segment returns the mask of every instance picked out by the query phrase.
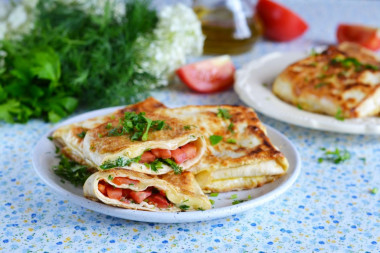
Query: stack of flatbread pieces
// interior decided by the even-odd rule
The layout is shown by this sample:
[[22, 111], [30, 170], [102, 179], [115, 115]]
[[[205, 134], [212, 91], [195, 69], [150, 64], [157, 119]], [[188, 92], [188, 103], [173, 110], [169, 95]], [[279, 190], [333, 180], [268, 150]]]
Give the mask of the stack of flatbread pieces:
[[89, 167], [96, 172], [89, 177], [84, 185], [84, 197], [110, 205], [139, 210], [175, 212], [180, 211], [206, 210], [212, 207], [205, 193], [212, 192], [221, 192], [254, 188], [272, 181], [286, 173], [288, 162], [284, 156], [268, 139], [265, 128], [261, 123], [252, 109], [239, 106], [189, 106], [170, 109], [152, 97], [142, 102], [128, 106], [111, 114], [60, 127], [53, 134], [53, 139], [67, 157]]

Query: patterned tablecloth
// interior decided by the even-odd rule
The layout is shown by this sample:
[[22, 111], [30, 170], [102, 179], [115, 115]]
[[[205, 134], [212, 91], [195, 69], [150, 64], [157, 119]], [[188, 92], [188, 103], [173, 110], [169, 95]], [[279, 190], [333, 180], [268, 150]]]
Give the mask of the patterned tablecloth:
[[[166, 252], [170, 251], [183, 252], [228, 251], [235, 252], [251, 252], [255, 251], [270, 252], [295, 252], [299, 251], [316, 252], [380, 252], [380, 193], [371, 194], [369, 190], [380, 186], [380, 136], [348, 135], [310, 130], [282, 123], [259, 114], [262, 121], [284, 133], [297, 147], [301, 155], [303, 164], [301, 173], [294, 186], [276, 199], [242, 214], [212, 221], [182, 224], [167, 224], [134, 222], [97, 213], [73, 204], [52, 192], [37, 176], [32, 167], [31, 153], [39, 137], [54, 126], [35, 119], [24, 125], [0, 123], [0, 251], [7, 252], [48, 251], [53, 252], [68, 250], [79, 252], [98, 251]], [[307, 33], [301, 38], [290, 43], [277, 43], [260, 41], [253, 50], [245, 55], [233, 57], [237, 66], [272, 51], [300, 50], [327, 43], [335, 43], [335, 29], [338, 23], [343, 22], [360, 23], [378, 26], [380, 22], [380, 1], [300, 1], [290, 0], [283, 2], [305, 18], [310, 27]], [[172, 87], [155, 93], [154, 96], [170, 106], [178, 106], [188, 104], [243, 104], [232, 90], [212, 95], [196, 95], [179, 84]], [[328, 162], [318, 163], [318, 159], [322, 154], [321, 147], [332, 148], [347, 148], [351, 153], [353, 158], [342, 164], [336, 165]]]

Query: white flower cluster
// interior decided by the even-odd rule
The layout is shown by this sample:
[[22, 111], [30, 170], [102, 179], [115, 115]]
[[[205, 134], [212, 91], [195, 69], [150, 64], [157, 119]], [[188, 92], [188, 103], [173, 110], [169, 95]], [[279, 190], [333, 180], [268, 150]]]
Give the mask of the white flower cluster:
[[164, 7], [158, 14], [159, 20], [157, 26], [153, 31], [154, 41], [150, 43], [143, 37], [138, 38], [137, 44], [142, 48], [142, 57], [138, 67], [150, 73], [159, 79], [159, 84], [164, 85], [168, 85], [168, 80], [172, 78], [176, 69], [186, 63], [186, 57], [191, 56], [196, 56], [202, 54], [204, 39], [201, 28], [201, 24], [196, 15], [192, 9], [182, 4], [176, 4], [178, 5]]
[[20, 0], [18, 1], [0, 1], [0, 40], [11, 38], [18, 38], [21, 34], [29, 32], [33, 27], [34, 14], [33, 11], [35, 7], [39, 0]]

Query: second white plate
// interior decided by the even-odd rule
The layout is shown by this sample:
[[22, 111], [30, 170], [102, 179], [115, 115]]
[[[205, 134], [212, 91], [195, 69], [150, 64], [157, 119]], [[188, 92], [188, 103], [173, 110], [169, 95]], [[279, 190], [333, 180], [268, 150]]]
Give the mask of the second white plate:
[[[52, 167], [58, 164], [58, 160], [56, 157], [54, 144], [47, 138], [54, 130], [63, 125], [69, 124], [112, 112], [121, 107], [115, 107], [90, 112], [82, 114], [67, 120], [56, 126], [53, 130], [41, 137], [34, 149], [32, 158], [34, 169], [42, 180], [54, 191], [63, 198], [81, 206], [107, 215], [132, 220], [148, 222], [169, 223], [192, 222], [210, 220], [224, 217], [243, 212], [260, 205], [277, 197], [288, 189], [295, 181], [300, 172], [301, 166], [301, 162], [297, 150], [287, 138], [279, 132], [267, 126], [268, 135], [272, 142], [282, 151], [289, 161], [289, 167], [286, 175], [273, 182], [258, 188], [237, 192], [221, 193], [216, 197], [209, 197], [216, 202], [212, 209], [204, 211], [168, 213], [169, 212], [153, 212], [133, 210], [126, 209], [110, 206], [86, 199], [83, 195], [82, 187], [75, 187], [68, 182], [63, 183], [60, 177], [55, 174]], [[234, 200], [241, 200], [245, 202], [234, 205]], [[231, 199], [232, 194], [237, 196]]]
[[241, 99], [247, 104], [265, 115], [284, 122], [308, 128], [344, 133], [357, 134], [380, 134], [380, 117], [372, 117], [357, 119], [347, 119], [340, 121], [330, 116], [304, 111], [279, 99], [271, 90], [271, 85], [278, 74], [279, 74], [289, 65], [305, 57], [309, 54], [305, 52], [289, 52], [285, 53], [276, 52], [267, 55], [259, 59], [252, 61], [236, 72], [235, 90]]

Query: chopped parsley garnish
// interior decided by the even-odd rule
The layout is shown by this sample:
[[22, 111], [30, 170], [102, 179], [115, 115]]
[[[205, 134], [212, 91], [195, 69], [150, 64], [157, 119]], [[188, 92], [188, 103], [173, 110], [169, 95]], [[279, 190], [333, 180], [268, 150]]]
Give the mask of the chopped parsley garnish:
[[265, 87], [269, 87], [270, 86], [266, 83], [261, 84]]
[[377, 187], [373, 187], [375, 188], [371, 189], [370, 193], [371, 191], [371, 195], [372, 193], [374, 195], [378, 193], [378, 191], [379, 191]]
[[220, 194], [218, 193], [210, 193], [210, 195], [208, 196], [212, 197], [216, 197]]
[[188, 210], [190, 207], [187, 205], [181, 205], [178, 207], [182, 210]]
[[119, 136], [128, 134], [132, 141], [137, 141], [139, 140], [144, 141], [148, 141], [148, 133], [150, 129], [155, 130], [162, 130], [166, 125], [163, 120], [152, 120], [146, 117], [144, 112], [137, 114], [134, 112], [125, 112], [124, 118], [120, 119], [119, 126], [108, 131], [108, 136]]
[[82, 131], [82, 132], [77, 134], [78, 137], [83, 139], [85, 137], [86, 133], [86, 131]]
[[117, 167], [122, 167], [129, 166], [130, 164], [134, 162], [136, 163], [140, 161], [141, 157], [142, 156], [139, 156], [131, 159], [122, 157], [118, 157], [116, 160], [112, 161], [107, 161], [103, 163], [100, 167], [101, 169], [106, 170]]
[[209, 137], [210, 142], [212, 146], [213, 146], [219, 143], [223, 138], [222, 136], [217, 135], [213, 135]]
[[148, 167], [153, 171], [156, 172], [158, 172], [158, 170], [163, 168], [163, 164], [161, 160], [160, 159], [156, 159], [156, 160], [150, 163], [151, 164], [146, 163], [144, 164]]
[[231, 122], [228, 127], [228, 131], [231, 131], [229, 132], [234, 133], [234, 124]]
[[230, 199], [236, 199], [237, 198], [237, 194], [232, 194], [234, 195], [231, 195]]
[[58, 165], [53, 167], [53, 170], [55, 174], [71, 183], [75, 186], [83, 186], [88, 177], [93, 173], [89, 172], [88, 167], [80, 164], [67, 158], [67, 157], [63, 155], [60, 155], [58, 156], [60, 160]]
[[182, 128], [185, 130], [191, 130], [191, 128], [196, 128], [196, 126], [192, 125], [186, 125]]
[[349, 68], [354, 67], [357, 72], [367, 69], [372, 70], [379, 70], [379, 67], [369, 64], [364, 64], [360, 62], [355, 58], [350, 57], [346, 58], [336, 57], [330, 61], [330, 64], [334, 65], [339, 64], [345, 68]]
[[297, 108], [300, 110], [303, 110], [302, 106], [299, 104], [297, 104]]
[[314, 48], [312, 48], [310, 54], [311, 56], [315, 56], [319, 55]]
[[329, 84], [325, 82], [321, 82], [317, 84], [313, 87], [316, 89], [318, 89], [324, 86], [328, 85]]
[[111, 129], [112, 127], [112, 123], [107, 123], [106, 127], [105, 128], [107, 129]]
[[228, 110], [223, 108], [218, 108], [218, 111], [217, 116], [224, 119], [230, 119], [231, 117], [231, 116]]
[[351, 158], [351, 154], [346, 150], [340, 150], [337, 148], [333, 151], [328, 150], [325, 148], [321, 148], [322, 151], [324, 151], [324, 157], [322, 157], [318, 158], [318, 162], [321, 163], [324, 161], [328, 161], [337, 164], [343, 163], [345, 161]]
[[114, 179], [111, 174], [110, 176], [109, 174], [108, 179], [110, 181], [112, 181]]
[[226, 140], [227, 143], [236, 144], [236, 140], [231, 138]]
[[232, 205], [240, 204], [241, 203], [245, 201], [246, 200], [234, 200], [232, 203]]
[[211, 199], [209, 199], [210, 202], [213, 206], [215, 203], [215, 201]]
[[248, 195], [248, 200], [251, 200], [252, 198], [252, 196], [250, 195]]
[[168, 158], [169, 159], [163, 159], [163, 162], [168, 165], [172, 168], [175, 174], [181, 174], [182, 172], [182, 167], [178, 166], [178, 164], [174, 161], [172, 159]]
[[98, 137], [101, 138], [103, 137], [103, 135], [99, 133], [98, 132]]
[[344, 119], [345, 119], [341, 108], [338, 108], [337, 113], [336, 111], [335, 117], [337, 120], [344, 121]]
[[51, 136], [46, 137], [51, 141], [53, 141], [53, 137]]

